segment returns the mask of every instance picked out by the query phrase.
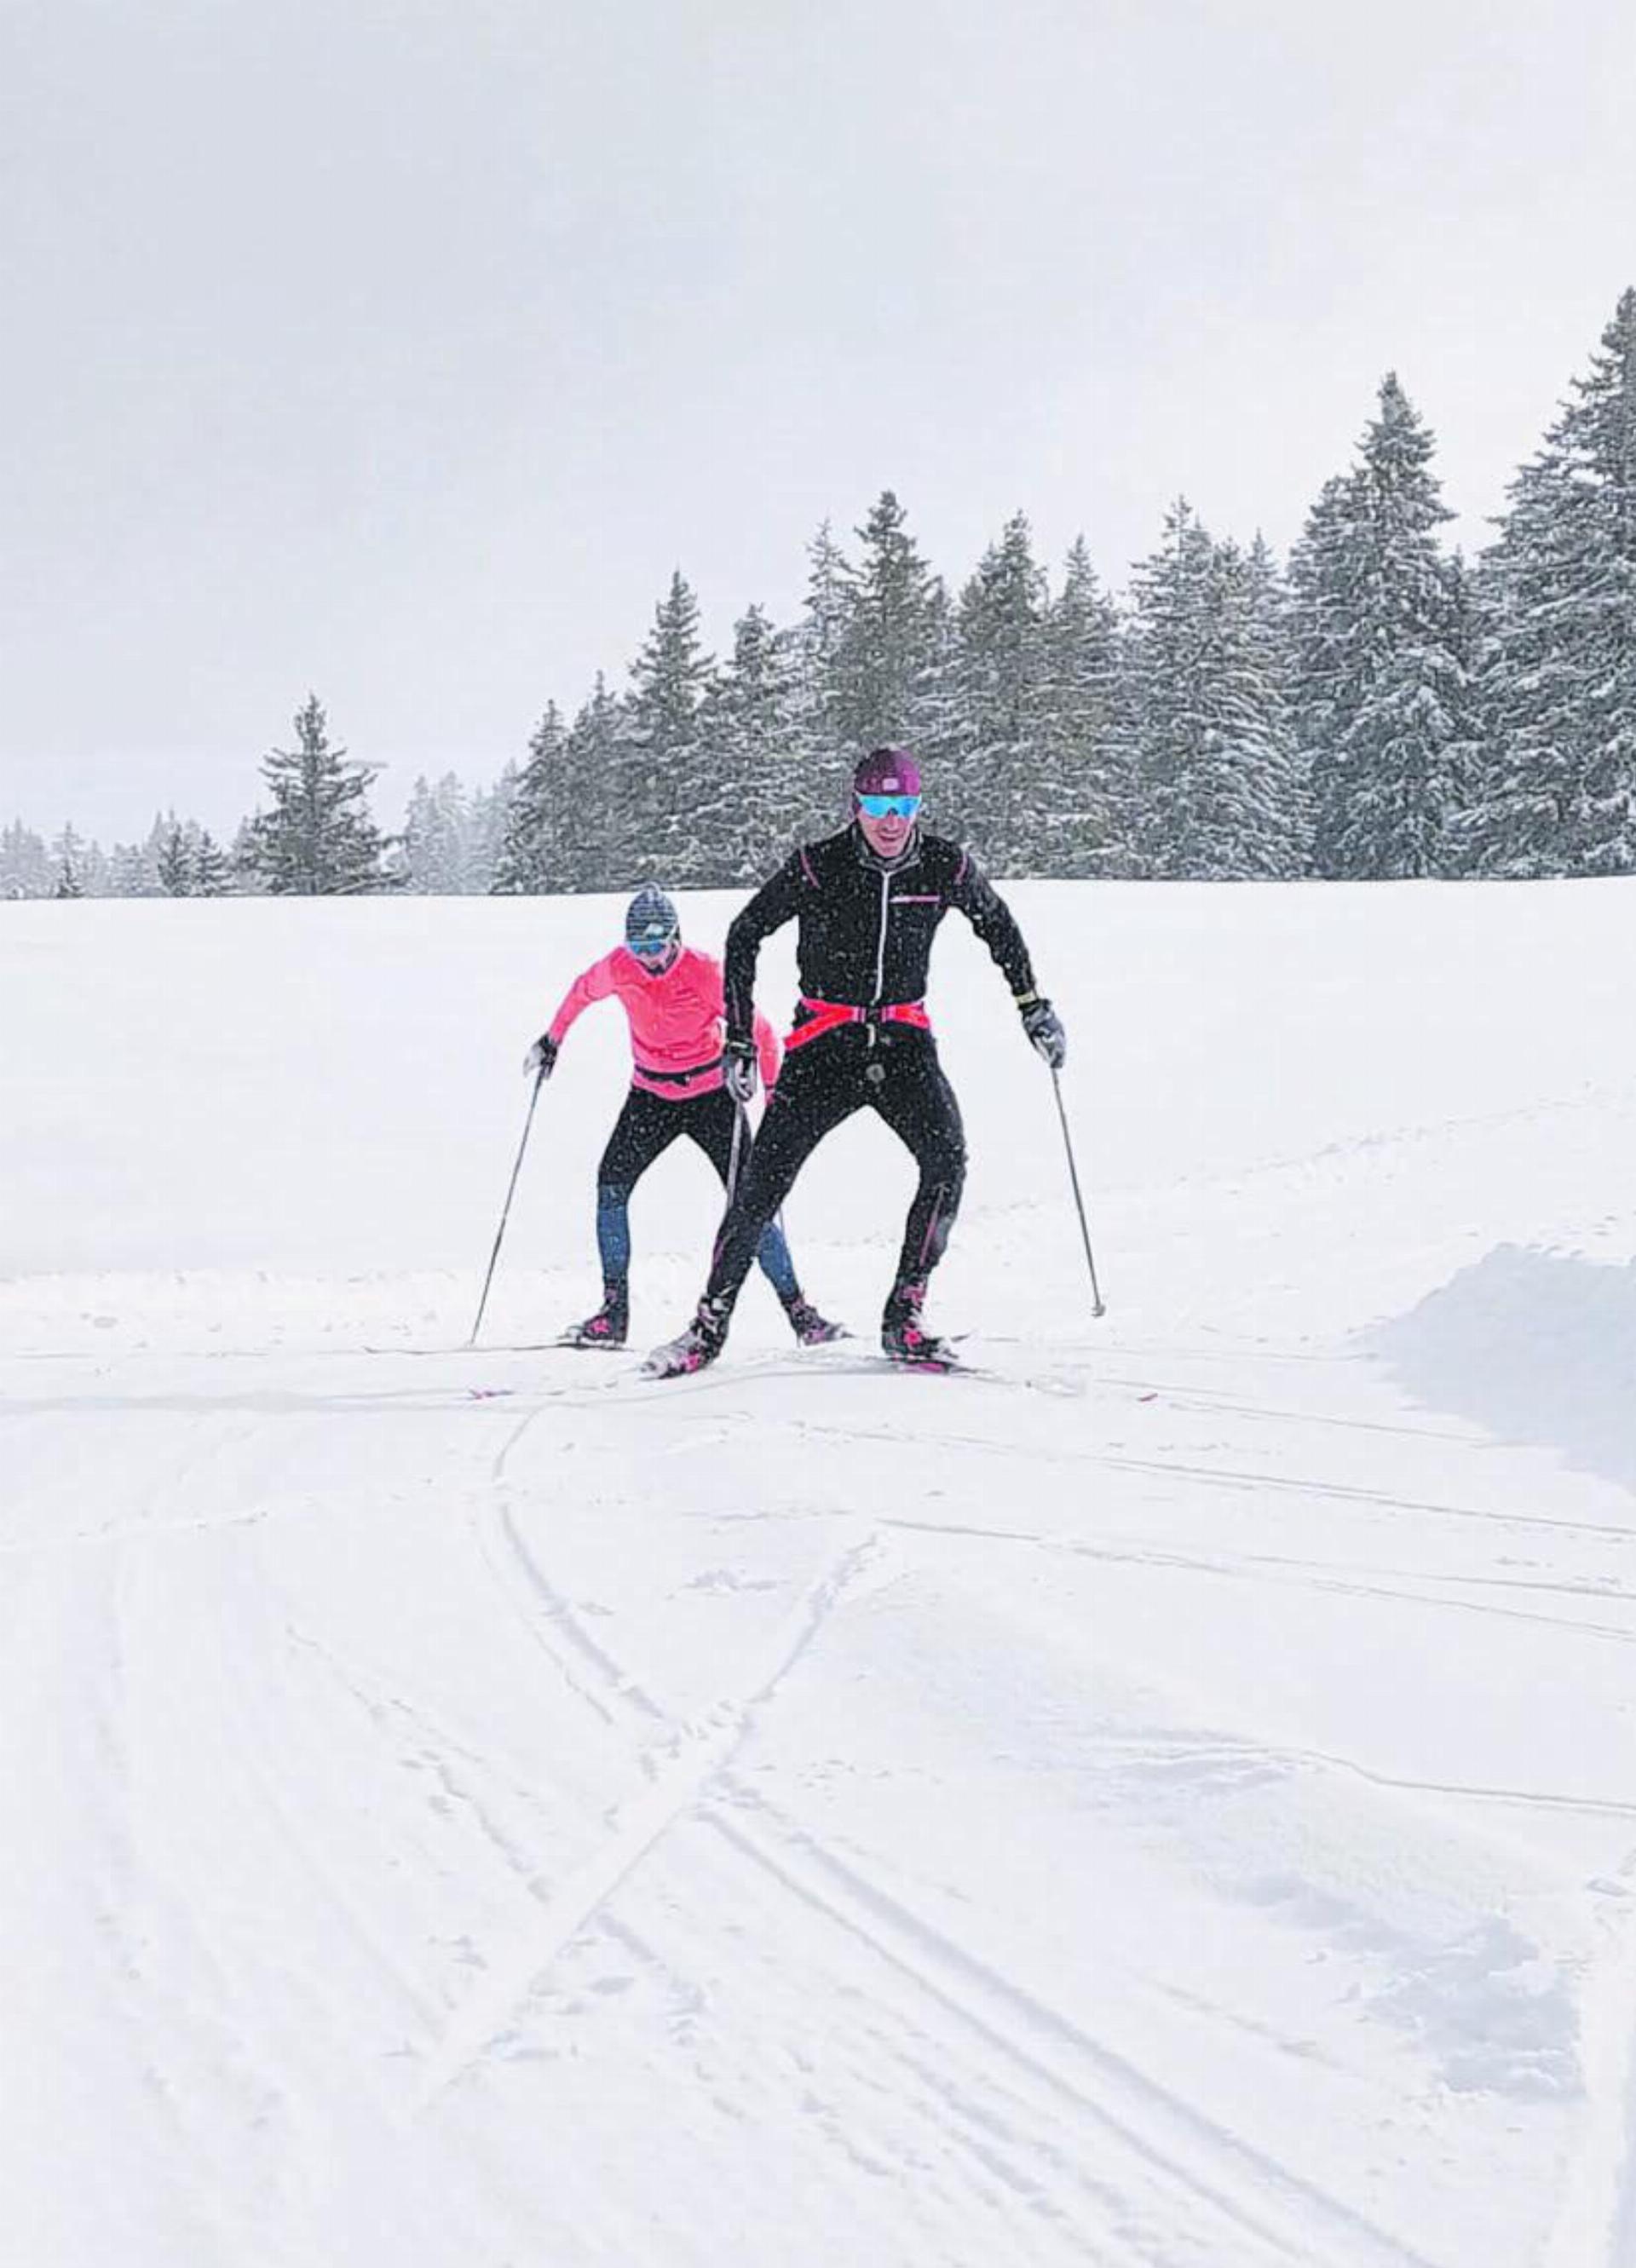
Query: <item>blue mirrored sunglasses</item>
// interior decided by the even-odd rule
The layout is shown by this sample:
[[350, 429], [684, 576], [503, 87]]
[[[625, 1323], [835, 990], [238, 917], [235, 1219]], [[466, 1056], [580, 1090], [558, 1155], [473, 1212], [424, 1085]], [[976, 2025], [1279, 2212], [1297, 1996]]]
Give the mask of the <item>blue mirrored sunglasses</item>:
[[857, 799], [859, 810], [873, 820], [881, 820], [891, 815], [896, 815], [911, 821], [917, 814], [922, 799], [918, 794], [860, 794]]
[[643, 933], [628, 939], [629, 949], [634, 954], [643, 957], [659, 957], [667, 951], [674, 940], [673, 932]]

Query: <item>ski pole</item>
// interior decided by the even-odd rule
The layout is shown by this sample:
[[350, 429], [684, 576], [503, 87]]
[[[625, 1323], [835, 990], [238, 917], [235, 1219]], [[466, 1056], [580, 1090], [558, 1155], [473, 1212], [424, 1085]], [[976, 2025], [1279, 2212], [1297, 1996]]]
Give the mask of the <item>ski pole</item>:
[[1062, 1128], [1072, 1190], [1080, 1221], [1093, 1295], [1093, 1315], [1099, 1319], [1106, 1313], [1098, 1285], [1087, 1218], [1062, 1093], [1060, 1071], [1053, 1065], [1051, 1071], [1058, 1110]]
[[740, 1174], [742, 1149], [747, 1130], [748, 1115], [744, 1102], [734, 1097], [734, 1122], [731, 1145], [726, 1188], [727, 1206], [730, 1211], [735, 1197]]
[[547, 1073], [542, 1064], [537, 1074], [530, 1097], [522, 1138], [512, 1170], [483, 1289], [476, 1316], [468, 1345], [475, 1345], [480, 1329], [512, 1204], [527, 1144], [539, 1094]]
[[[729, 1161], [726, 1190], [727, 1211], [731, 1211], [736, 1194], [741, 1170], [742, 1145], [749, 1138], [748, 1108], [735, 1098], [735, 1121]], [[780, 1207], [774, 1219], [780, 1235], [785, 1235], [782, 1208]]]

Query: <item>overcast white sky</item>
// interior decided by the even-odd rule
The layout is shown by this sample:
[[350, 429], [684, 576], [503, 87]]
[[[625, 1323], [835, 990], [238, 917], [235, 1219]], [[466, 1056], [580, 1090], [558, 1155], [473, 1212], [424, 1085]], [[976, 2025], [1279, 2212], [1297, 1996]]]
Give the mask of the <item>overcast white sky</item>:
[[751, 598], [787, 620], [800, 602], [807, 539], [825, 514], [850, 531], [882, 485], [896, 488], [933, 563], [956, 582], [1019, 505], [1053, 564], [1078, 530], [1116, 586], [1183, 490], [1215, 529], [1289, 542], [1322, 480], [1345, 465], [1389, 365], [1438, 431], [1446, 492], [1472, 546], [1636, 271], [1636, 5], [1611, 0], [0, 0], [0, 817], [135, 834], [163, 802], [225, 828], [257, 800], [256, 763], [311, 686], [354, 755], [389, 765], [381, 807], [394, 817], [416, 769], [486, 777], [519, 753], [547, 697], [577, 705], [599, 665], [620, 681], [674, 565], [696, 585], [717, 644]]

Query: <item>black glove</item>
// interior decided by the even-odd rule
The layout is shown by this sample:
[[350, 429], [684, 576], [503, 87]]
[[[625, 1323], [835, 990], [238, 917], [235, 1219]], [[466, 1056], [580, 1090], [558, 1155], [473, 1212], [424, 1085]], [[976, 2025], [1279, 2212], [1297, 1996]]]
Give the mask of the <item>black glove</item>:
[[1065, 1060], [1066, 1043], [1065, 1028], [1049, 1000], [1036, 997], [1020, 1004], [1022, 1024], [1030, 1042], [1054, 1071], [1060, 1071]]
[[731, 1097], [738, 1103], [747, 1104], [755, 1094], [757, 1080], [757, 1064], [753, 1040], [729, 1035], [724, 1044], [724, 1083]]
[[530, 1049], [525, 1063], [525, 1075], [545, 1079], [550, 1077], [558, 1056], [558, 1044], [547, 1033], [540, 1037]]

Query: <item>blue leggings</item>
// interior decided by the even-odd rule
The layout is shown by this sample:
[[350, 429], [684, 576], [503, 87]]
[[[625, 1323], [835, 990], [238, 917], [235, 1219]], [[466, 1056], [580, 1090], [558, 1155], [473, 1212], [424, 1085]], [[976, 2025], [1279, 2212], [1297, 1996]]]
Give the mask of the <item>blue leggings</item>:
[[[628, 1277], [630, 1256], [629, 1201], [632, 1189], [650, 1166], [680, 1137], [685, 1134], [706, 1154], [726, 1188], [731, 1161], [736, 1108], [724, 1087], [674, 1102], [632, 1086], [604, 1151], [597, 1177], [597, 1235], [605, 1286], [623, 1291]], [[787, 1306], [801, 1294], [782, 1227], [774, 1219], [761, 1236], [755, 1256], [783, 1303]], [[749, 1160], [748, 1126], [741, 1144], [740, 1174]]]

